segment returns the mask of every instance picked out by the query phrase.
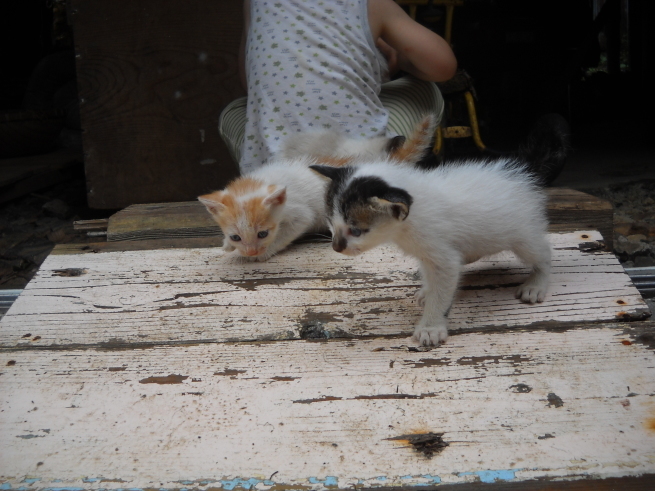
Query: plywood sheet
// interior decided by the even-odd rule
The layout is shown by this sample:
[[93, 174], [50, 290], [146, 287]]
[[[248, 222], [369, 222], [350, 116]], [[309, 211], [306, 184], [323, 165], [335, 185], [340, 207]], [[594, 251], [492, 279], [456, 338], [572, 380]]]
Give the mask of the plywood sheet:
[[[386, 336], [409, 336], [422, 311], [413, 297], [419, 285], [415, 261], [392, 247], [378, 248], [354, 259], [336, 253], [326, 244], [299, 244], [264, 263], [238, 263], [217, 248], [117, 252], [77, 255], [51, 255], [3, 319], [0, 331], [0, 346], [107, 346], [316, 338]], [[647, 318], [650, 312], [614, 255], [598, 250], [600, 236], [596, 231], [549, 235], [553, 246], [553, 272], [549, 296], [543, 304], [525, 305], [514, 298], [515, 287], [526, 278], [527, 272], [509, 252], [469, 265], [450, 315], [451, 333], [528, 326], [556, 327], [569, 322], [593, 322]]]
[[[638, 342], [652, 340], [653, 326], [645, 334], [632, 331], [629, 323], [555, 331], [468, 332], [451, 338], [444, 346], [427, 351], [409, 347], [403, 339], [380, 338], [347, 340], [201, 344], [132, 349], [3, 350], [0, 354], [0, 477], [4, 490], [29, 485], [29, 489], [313, 489], [485, 482], [515, 483], [519, 480], [635, 476], [655, 470], [655, 371], [653, 349]], [[448, 445], [430, 456], [408, 442], [417, 434], [438, 433]]]

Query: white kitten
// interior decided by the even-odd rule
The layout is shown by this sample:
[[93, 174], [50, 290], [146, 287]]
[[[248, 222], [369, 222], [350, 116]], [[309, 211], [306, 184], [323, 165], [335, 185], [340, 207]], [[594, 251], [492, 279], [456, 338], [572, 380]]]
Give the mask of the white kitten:
[[327, 204], [334, 251], [353, 256], [386, 242], [394, 242], [405, 252], [419, 259], [423, 284], [417, 295], [424, 308], [424, 314], [415, 329], [414, 339], [422, 345], [437, 345], [448, 337], [446, 315], [453, 301], [463, 264], [505, 250], [511, 250], [532, 269], [530, 276], [516, 291], [517, 298], [530, 303], [543, 301], [547, 290], [550, 271], [551, 251], [546, 236], [547, 222], [545, 210], [545, 195], [536, 184], [536, 179], [525, 170], [526, 164], [506, 159], [490, 163], [474, 162], [447, 165], [427, 171], [380, 162], [353, 167], [334, 168], [323, 166], [311, 167], [332, 180], [327, 196]]

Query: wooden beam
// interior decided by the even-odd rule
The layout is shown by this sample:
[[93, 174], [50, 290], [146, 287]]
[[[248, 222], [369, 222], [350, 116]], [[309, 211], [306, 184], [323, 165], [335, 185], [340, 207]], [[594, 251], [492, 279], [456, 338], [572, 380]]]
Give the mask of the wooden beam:
[[[207, 212], [202, 204], [196, 201], [188, 202], [133, 205], [109, 217], [108, 241], [129, 241], [140, 240], [186, 238], [220, 236], [220, 229]], [[563, 188], [548, 188], [548, 214], [551, 232], [566, 232], [576, 230], [599, 230], [603, 236], [606, 250], [612, 250], [613, 212], [612, 205], [607, 201], [579, 191]]]

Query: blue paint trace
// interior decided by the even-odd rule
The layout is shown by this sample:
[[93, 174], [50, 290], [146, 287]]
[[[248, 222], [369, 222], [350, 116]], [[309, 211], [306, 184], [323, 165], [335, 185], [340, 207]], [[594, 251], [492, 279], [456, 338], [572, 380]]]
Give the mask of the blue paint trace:
[[419, 476], [419, 477], [430, 480], [432, 482], [416, 484], [416, 486], [428, 486], [441, 483], [441, 480], [439, 476], [434, 476], [427, 474], [423, 475]]
[[220, 482], [224, 490], [230, 491], [234, 489], [238, 486], [239, 487], [247, 490], [255, 487], [257, 484], [262, 483], [267, 486], [272, 486], [276, 482], [268, 480], [263, 480], [252, 478], [246, 480], [238, 478], [231, 480], [221, 480]]
[[23, 483], [32, 484], [41, 480], [40, 478], [26, 478], [22, 481]]
[[510, 481], [516, 478], [515, 473], [524, 469], [511, 469], [507, 470], [502, 470], [490, 471], [492, 470], [483, 471], [467, 472], [459, 473], [458, 476], [474, 475], [478, 476], [480, 481], [484, 483], [491, 483], [505, 481]]
[[338, 481], [337, 477], [333, 476], [326, 476], [325, 480], [323, 481], [320, 480], [315, 477], [311, 477], [309, 478], [309, 482], [313, 484], [322, 484], [326, 486], [338, 486]]

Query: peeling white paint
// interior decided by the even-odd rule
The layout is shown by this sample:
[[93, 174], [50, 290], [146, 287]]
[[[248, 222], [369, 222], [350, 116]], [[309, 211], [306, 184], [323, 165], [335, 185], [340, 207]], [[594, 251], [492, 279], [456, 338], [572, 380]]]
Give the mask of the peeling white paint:
[[[653, 352], [629, 334], [635, 323], [605, 322], [623, 313], [637, 314], [644, 303], [611, 253], [579, 251], [579, 234], [550, 235], [554, 250], [552, 288], [544, 304], [526, 307], [515, 300], [512, 289], [499, 286], [518, 282], [527, 272], [507, 254], [470, 265], [450, 317], [456, 332], [443, 347], [418, 349], [406, 336], [421, 312], [412, 299], [418, 285], [413, 260], [388, 247], [352, 259], [332, 252], [327, 244], [300, 244], [264, 264], [231, 262], [220, 249], [186, 249], [49, 256], [0, 324], [0, 489], [268, 489], [276, 485], [317, 490], [358, 487], [421, 486], [434, 484], [637, 476], [655, 471], [655, 366]], [[429, 458], [403, 439], [409, 434], [441, 433], [449, 445]], [[303, 323], [340, 335], [353, 334], [359, 339], [297, 340]], [[242, 342], [263, 337], [279, 341]]]

